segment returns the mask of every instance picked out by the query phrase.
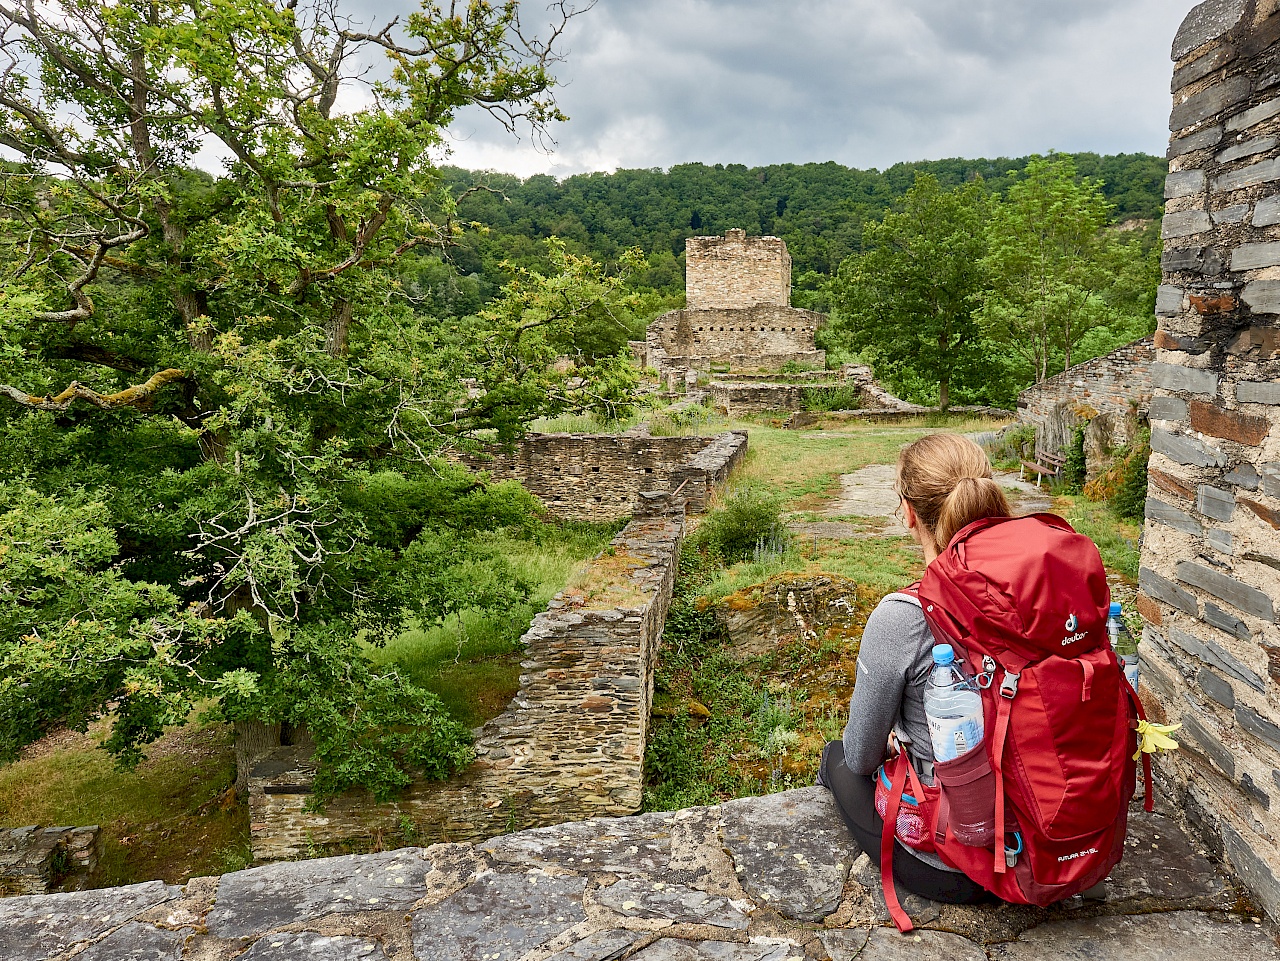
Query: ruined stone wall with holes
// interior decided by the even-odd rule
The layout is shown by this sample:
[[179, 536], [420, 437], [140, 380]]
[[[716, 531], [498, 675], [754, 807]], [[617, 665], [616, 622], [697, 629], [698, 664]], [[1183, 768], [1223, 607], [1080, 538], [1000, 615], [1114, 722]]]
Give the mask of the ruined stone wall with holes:
[[1135, 341], [1105, 355], [1090, 359], [1025, 390], [1017, 396], [1018, 420], [1042, 423], [1062, 404], [1086, 405], [1101, 413], [1127, 414], [1132, 407], [1146, 411], [1152, 394], [1151, 365], [1156, 357], [1152, 337]]
[[1152, 447], [1138, 606], [1145, 620], [1142, 695], [1157, 719], [1182, 723], [1181, 748], [1161, 764], [1189, 815], [1275, 917], [1280, 913], [1280, 634], [1276, 615], [1280, 595], [1280, 35], [1280, 17], [1275, 0], [1211, 0], [1192, 9], [1174, 39], [1173, 107], [1164, 221], [1164, 281], [1159, 290], [1151, 407]]
[[394, 803], [377, 804], [362, 791], [335, 799], [319, 814], [306, 811], [315, 768], [305, 749], [277, 747], [255, 764], [250, 777], [251, 834], [255, 861], [289, 860], [332, 845], [419, 842], [478, 840], [521, 828], [580, 819], [636, 813], [641, 806], [642, 768], [657, 654], [672, 590], [684, 528], [684, 505], [667, 494], [645, 497], [648, 513], [636, 517], [569, 587], [555, 597], [522, 637], [527, 652], [519, 691], [503, 714], [487, 722], [479, 732], [476, 761], [458, 776], [444, 782], [415, 782]]
[[632, 514], [642, 493], [673, 491], [685, 483], [683, 494], [691, 511], [704, 511], [708, 495], [738, 462], [746, 449], [747, 433], [739, 430], [714, 437], [661, 437], [640, 433], [616, 435], [560, 434], [530, 434], [510, 452], [496, 447], [480, 455], [467, 455], [459, 458], [472, 469], [486, 471], [496, 480], [515, 480], [540, 499], [552, 515], [565, 519], [599, 521], [615, 520]]
[[789, 363], [819, 368], [825, 366], [825, 352], [815, 348], [815, 333], [825, 320], [822, 314], [790, 307], [791, 261], [784, 241], [773, 237], [746, 237], [742, 230], [729, 230], [724, 237], [697, 237], [686, 240], [686, 308], [662, 315], [650, 324], [646, 337], [643, 363], [660, 371], [682, 368], [700, 370], [723, 366], [738, 370], [775, 369]]

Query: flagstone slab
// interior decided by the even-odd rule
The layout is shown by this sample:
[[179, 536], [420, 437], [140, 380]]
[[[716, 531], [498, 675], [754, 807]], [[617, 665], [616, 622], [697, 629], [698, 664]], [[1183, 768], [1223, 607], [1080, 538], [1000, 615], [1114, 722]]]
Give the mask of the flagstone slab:
[[645, 933], [628, 931], [622, 928], [594, 932], [571, 946], [549, 957], [545, 961], [614, 961], [637, 941]]
[[524, 873], [489, 873], [435, 905], [412, 913], [412, 945], [418, 961], [513, 961], [587, 919], [581, 903], [586, 879], [571, 875], [553, 876], [535, 870]]
[[799, 961], [805, 957], [803, 949], [793, 943], [733, 943], [717, 941], [692, 941], [664, 938], [633, 955], [631, 961]]
[[75, 955], [76, 961], [179, 961], [187, 940], [194, 932], [190, 929], [170, 930], [130, 921], [101, 941], [91, 945], [81, 953]]
[[273, 864], [225, 875], [219, 883], [215, 903], [205, 922], [210, 932], [225, 939], [259, 934], [279, 926], [335, 914], [401, 909], [410, 905], [425, 894], [425, 877], [432, 867], [419, 848], [407, 848], [396, 851]]
[[788, 918], [819, 922], [837, 908], [850, 867], [861, 853], [836, 810], [832, 796], [825, 788], [817, 787], [731, 801], [722, 805], [722, 837], [744, 889]]
[[386, 961], [387, 956], [378, 944], [360, 938], [348, 936], [325, 936], [310, 932], [269, 935], [259, 940], [245, 954], [238, 956], [237, 961], [313, 961]]
[[7, 961], [39, 961], [59, 955], [78, 943], [97, 940], [137, 915], [157, 905], [180, 896], [182, 890], [159, 880], [124, 887], [17, 898], [0, 899], [0, 957]]
[[597, 871], [628, 875], [637, 874], [662, 875], [671, 860], [674, 814], [664, 812], [614, 819], [598, 819], [529, 830], [496, 838], [478, 845], [496, 860], [507, 863], [542, 865], [556, 864], [578, 872]]
[[748, 927], [750, 906], [724, 897], [709, 895], [704, 892], [681, 885], [643, 879], [623, 879], [599, 891], [595, 897], [598, 902], [625, 916], [669, 920], [675, 922], [702, 924], [744, 931]]
[[[854, 961], [858, 959], [873, 959], [877, 961], [988, 961], [987, 953], [977, 944], [956, 934], [931, 930], [914, 930], [904, 935], [892, 928], [876, 927], [866, 931], [824, 932], [821, 939], [834, 961]], [[831, 935], [854, 935], [846, 938]]]
[[1191, 958], [1212, 958], [1233, 961], [1276, 961], [1280, 954], [1274, 931], [1244, 918], [1188, 911], [1157, 914], [1108, 916], [1045, 924], [1025, 932], [1015, 941], [991, 945], [988, 952], [991, 961], [1182, 961]]

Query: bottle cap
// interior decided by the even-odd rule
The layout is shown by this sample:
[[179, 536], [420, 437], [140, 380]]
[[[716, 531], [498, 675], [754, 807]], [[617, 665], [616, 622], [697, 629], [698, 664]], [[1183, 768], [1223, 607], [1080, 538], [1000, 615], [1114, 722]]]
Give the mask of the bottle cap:
[[1116, 617], [1120, 616], [1121, 612], [1121, 606], [1120, 602], [1112, 601], [1109, 608], [1109, 616]]
[[938, 644], [933, 646], [932, 651], [933, 660], [936, 665], [945, 666], [952, 664], [955, 658], [954, 651], [950, 644]]

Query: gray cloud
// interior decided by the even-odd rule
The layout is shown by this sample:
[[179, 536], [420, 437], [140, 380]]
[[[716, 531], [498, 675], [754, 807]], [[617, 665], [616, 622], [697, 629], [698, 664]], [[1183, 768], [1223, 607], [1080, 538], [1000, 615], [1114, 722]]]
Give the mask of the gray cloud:
[[1047, 149], [1162, 152], [1167, 137], [1169, 46], [1189, 0], [896, 0], [605, 0], [575, 22], [567, 37], [568, 59], [561, 69], [560, 103], [573, 120], [555, 130], [559, 147], [549, 156], [513, 139], [484, 118], [465, 114], [454, 127], [454, 163], [530, 173], [541, 169], [563, 176], [582, 170], [661, 166], [690, 161], [755, 164], [833, 160], [858, 167], [885, 167], [899, 161], [957, 156], [1018, 155]]

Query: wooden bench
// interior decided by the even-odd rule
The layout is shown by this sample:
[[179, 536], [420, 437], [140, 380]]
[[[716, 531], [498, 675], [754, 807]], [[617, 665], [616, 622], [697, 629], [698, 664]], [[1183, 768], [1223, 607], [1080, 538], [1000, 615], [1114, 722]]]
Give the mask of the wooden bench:
[[1030, 471], [1036, 475], [1036, 486], [1040, 488], [1043, 477], [1047, 476], [1056, 477], [1060, 476], [1065, 463], [1065, 456], [1059, 453], [1042, 450], [1037, 450], [1033, 461], [1021, 460], [1020, 478], [1025, 480], [1025, 472]]

